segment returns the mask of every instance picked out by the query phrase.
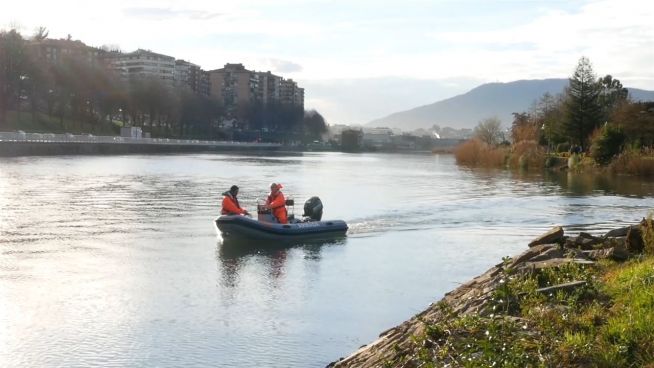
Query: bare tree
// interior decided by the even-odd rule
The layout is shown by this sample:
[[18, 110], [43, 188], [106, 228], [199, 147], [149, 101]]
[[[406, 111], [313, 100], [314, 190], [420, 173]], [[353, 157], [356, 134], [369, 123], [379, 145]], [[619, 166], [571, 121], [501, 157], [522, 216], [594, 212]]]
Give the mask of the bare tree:
[[500, 143], [502, 139], [501, 122], [498, 117], [493, 117], [482, 120], [475, 128], [474, 131], [474, 137], [490, 145], [496, 145]]
[[49, 33], [49, 32], [46, 27], [40, 26], [40, 27], [36, 29], [34, 34], [32, 38], [36, 41], [42, 41], [46, 39], [48, 37]]

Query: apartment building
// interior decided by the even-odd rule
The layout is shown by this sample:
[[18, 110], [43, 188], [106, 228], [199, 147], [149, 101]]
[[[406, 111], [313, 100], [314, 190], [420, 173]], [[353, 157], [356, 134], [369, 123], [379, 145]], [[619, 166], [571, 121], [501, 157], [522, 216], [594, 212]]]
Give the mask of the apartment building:
[[188, 61], [180, 60], [176, 60], [174, 70], [174, 78], [176, 86], [188, 88], [195, 93], [205, 96], [209, 96], [210, 92], [210, 88], [209, 73], [201, 69], [201, 67]]
[[282, 77], [275, 75], [269, 71], [267, 72], [258, 72], [257, 75], [259, 79], [259, 100], [265, 105], [271, 103], [280, 101], [281, 86], [283, 79]]
[[299, 87], [296, 82], [291, 79], [286, 80], [282, 80], [280, 86], [280, 94], [279, 101], [283, 104], [293, 105], [298, 106], [304, 108], [304, 89]]
[[296, 82], [291, 79], [287, 80], [270, 72], [259, 72], [247, 70], [242, 64], [231, 64], [227, 63], [223, 68], [209, 71], [210, 87], [210, 95], [223, 103], [228, 113], [237, 111], [238, 107], [253, 103], [260, 103], [264, 105], [275, 103], [294, 105], [304, 108], [304, 89], [298, 87]]
[[174, 85], [175, 71], [175, 58], [170, 56], [156, 53], [148, 50], [139, 49], [130, 53], [116, 53], [111, 55], [110, 60], [111, 68], [120, 74], [124, 79], [130, 79], [148, 77], [156, 77], [171, 85]]
[[245, 106], [256, 101], [257, 94], [259, 87], [259, 81], [255, 72], [248, 70], [241, 64], [232, 64], [228, 63], [223, 68], [209, 71], [210, 96], [223, 103], [228, 114], [234, 114], [239, 106]]
[[97, 48], [88, 46], [79, 40], [61, 39], [45, 39], [41, 40], [34, 40], [30, 42], [30, 46], [34, 54], [40, 59], [45, 61], [49, 64], [56, 65], [60, 64], [65, 59], [80, 61], [93, 65], [100, 63], [101, 57], [105, 52]]

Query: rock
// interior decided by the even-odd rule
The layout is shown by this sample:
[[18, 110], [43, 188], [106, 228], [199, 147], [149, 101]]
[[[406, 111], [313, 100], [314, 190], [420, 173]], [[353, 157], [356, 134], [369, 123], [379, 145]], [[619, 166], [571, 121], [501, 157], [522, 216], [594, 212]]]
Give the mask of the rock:
[[644, 242], [642, 238], [642, 232], [639, 227], [631, 227], [627, 233], [626, 240], [626, 249], [632, 253], [638, 254], [643, 252], [645, 246]]
[[532, 247], [543, 244], [548, 244], [557, 243], [562, 240], [564, 232], [562, 227], [556, 226], [550, 230], [546, 233], [535, 239], [527, 245], [530, 247]]
[[543, 261], [556, 258], [564, 258], [564, 252], [557, 246], [555, 247], [551, 247], [547, 249], [541, 253], [529, 259], [530, 262], [534, 262]]
[[542, 244], [529, 248], [529, 249], [513, 259], [509, 265], [510, 268], [515, 268], [520, 264], [551, 249], [558, 248], [558, 244]]
[[630, 258], [631, 254], [625, 249], [620, 247], [611, 247], [611, 248], [592, 250], [583, 252], [587, 257], [594, 260], [605, 259], [612, 259], [618, 261], [624, 261]]
[[565, 239], [564, 247], [574, 249], [590, 250], [594, 248], [594, 245], [603, 243], [603, 239], [599, 238], [590, 238], [580, 236], [576, 237], [572, 237]]
[[602, 242], [602, 240], [600, 239], [594, 239], [584, 238], [580, 236], [576, 240], [576, 242], [575, 242], [579, 249], [585, 250], [589, 250], [593, 249], [593, 246]]
[[526, 262], [523, 267], [525, 268], [540, 269], [549, 268], [553, 268], [558, 267], [565, 264], [572, 263], [588, 265], [594, 264], [595, 262], [589, 260], [578, 258], [555, 258], [548, 260], [544, 261], [532, 262]]
[[552, 286], [538, 289], [535, 291], [545, 294], [554, 293], [560, 291], [568, 292], [586, 284], [586, 281], [573, 281], [571, 282], [565, 283]]
[[603, 244], [602, 248], [612, 248], [610, 247], [626, 248], [626, 236], [622, 237], [612, 237], [606, 238]]
[[604, 235], [604, 238], [617, 237], [622, 237], [626, 236], [629, 230], [634, 227], [638, 227], [638, 225], [631, 225], [633, 226], [629, 226], [611, 230]]

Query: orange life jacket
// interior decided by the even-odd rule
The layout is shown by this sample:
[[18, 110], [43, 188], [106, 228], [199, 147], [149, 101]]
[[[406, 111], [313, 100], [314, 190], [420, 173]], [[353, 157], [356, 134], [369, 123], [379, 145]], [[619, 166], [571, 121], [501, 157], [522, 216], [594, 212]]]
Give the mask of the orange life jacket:
[[288, 223], [287, 214], [287, 210], [285, 206], [286, 202], [285, 198], [282, 192], [278, 191], [276, 195], [271, 194], [268, 196], [267, 203], [269, 207], [270, 207], [272, 211], [272, 215], [277, 219], [279, 223], [284, 224]]
[[223, 193], [223, 197], [221, 213], [223, 215], [241, 215], [245, 213], [245, 210], [241, 208], [237, 198], [233, 196], [230, 192]]

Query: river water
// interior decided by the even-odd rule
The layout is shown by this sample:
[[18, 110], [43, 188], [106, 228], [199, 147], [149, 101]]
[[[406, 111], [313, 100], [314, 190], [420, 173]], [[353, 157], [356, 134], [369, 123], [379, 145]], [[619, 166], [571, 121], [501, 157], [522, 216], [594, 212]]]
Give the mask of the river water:
[[[266, 155], [218, 154], [129, 156], [73, 156], [0, 159], [0, 367], [175, 367], [321, 367], [374, 340], [380, 332], [404, 321], [467, 280], [501, 261], [501, 257], [522, 252], [531, 238], [558, 224], [571, 234], [583, 230], [596, 233], [642, 219], [654, 206], [654, 184], [632, 179], [586, 176], [578, 174], [543, 175], [498, 171], [472, 171], [457, 167], [451, 155], [409, 155], [319, 153]], [[239, 184], [241, 204], [252, 211], [272, 181], [283, 183], [286, 196], [296, 198], [295, 212], [301, 215], [304, 199], [317, 194], [325, 205], [324, 219], [345, 219], [350, 227], [346, 240], [281, 247], [259, 244], [223, 244], [211, 221], [219, 214], [220, 194], [234, 184]]]

